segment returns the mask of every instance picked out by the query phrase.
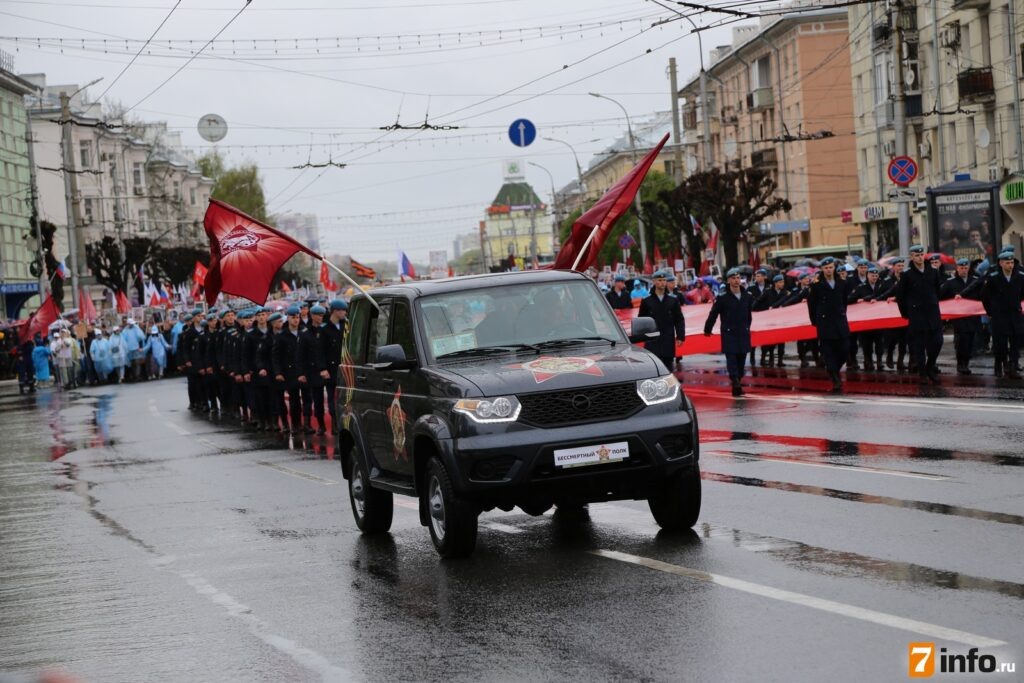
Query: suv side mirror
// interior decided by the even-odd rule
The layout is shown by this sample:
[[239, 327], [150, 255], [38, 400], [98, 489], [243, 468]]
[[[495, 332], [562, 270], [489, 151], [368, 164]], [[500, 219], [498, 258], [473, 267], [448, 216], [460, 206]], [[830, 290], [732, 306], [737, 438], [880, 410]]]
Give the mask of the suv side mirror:
[[407, 359], [405, 352], [402, 346], [398, 344], [390, 344], [379, 347], [376, 352], [375, 361], [371, 366], [374, 370], [382, 371], [385, 370], [401, 370], [414, 368], [417, 364], [416, 359], [411, 360]]
[[649, 317], [638, 317], [631, 320], [631, 329], [629, 337], [630, 343], [634, 343], [641, 342], [656, 338], [660, 336], [660, 332], [654, 319]]

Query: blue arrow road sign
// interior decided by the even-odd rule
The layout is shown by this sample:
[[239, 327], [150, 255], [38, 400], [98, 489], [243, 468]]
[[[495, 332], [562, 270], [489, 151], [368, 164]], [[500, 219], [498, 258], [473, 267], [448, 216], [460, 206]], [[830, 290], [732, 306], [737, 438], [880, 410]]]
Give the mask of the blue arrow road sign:
[[537, 131], [533, 123], [526, 119], [521, 119], [514, 120], [509, 128], [509, 137], [513, 144], [520, 147], [525, 147], [531, 144], [535, 140]]

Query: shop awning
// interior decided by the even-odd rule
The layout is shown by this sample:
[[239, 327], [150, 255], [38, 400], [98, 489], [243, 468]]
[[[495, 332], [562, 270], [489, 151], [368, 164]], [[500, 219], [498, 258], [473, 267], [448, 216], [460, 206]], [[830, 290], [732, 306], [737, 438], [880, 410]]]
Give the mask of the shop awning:
[[862, 243], [855, 244], [826, 245], [793, 249], [786, 249], [769, 251], [768, 258], [791, 258], [808, 257], [823, 254], [843, 254], [855, 251], [862, 252], [864, 248]]

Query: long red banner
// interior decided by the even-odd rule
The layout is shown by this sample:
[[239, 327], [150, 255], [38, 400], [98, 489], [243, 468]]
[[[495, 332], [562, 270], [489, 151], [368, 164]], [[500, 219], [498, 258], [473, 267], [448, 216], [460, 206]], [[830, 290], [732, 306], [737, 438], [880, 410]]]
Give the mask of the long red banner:
[[[762, 346], [816, 338], [816, 330], [809, 322], [806, 301], [787, 307], [754, 312], [751, 335], [753, 346]], [[865, 302], [851, 305], [846, 309], [851, 332], [857, 332], [905, 327], [908, 322], [900, 316], [897, 304], [886, 302]], [[715, 326], [711, 337], [703, 336], [704, 325], [709, 314], [712, 304], [683, 306], [686, 329], [686, 343], [677, 344], [677, 356], [720, 352], [719, 322]], [[943, 319], [985, 315], [982, 303], [973, 300], [961, 299], [940, 302], [940, 311]], [[631, 319], [637, 315], [637, 309], [615, 310], [621, 322], [628, 333]]]

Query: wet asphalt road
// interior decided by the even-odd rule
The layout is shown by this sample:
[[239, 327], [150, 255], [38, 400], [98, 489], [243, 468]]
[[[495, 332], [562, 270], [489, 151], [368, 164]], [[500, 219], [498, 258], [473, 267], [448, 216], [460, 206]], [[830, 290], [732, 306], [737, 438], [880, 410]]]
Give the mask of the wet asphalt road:
[[439, 561], [410, 499], [399, 499], [391, 535], [362, 539], [351, 519], [347, 491], [330, 443], [318, 436], [308, 443], [246, 433], [187, 412], [183, 380], [18, 396], [14, 386], [0, 386], [0, 418], [5, 449], [0, 454], [0, 672], [29, 672], [58, 663], [87, 681], [524, 680], [906, 680], [909, 641], [931, 641], [955, 654], [976, 646], [1019, 669], [995, 680], [1019, 680], [1024, 669], [1024, 386], [980, 376], [923, 388], [893, 375], [851, 374], [847, 395], [832, 397], [820, 372], [762, 371], [743, 400], [729, 398], [718, 358], [688, 359], [684, 382], [699, 411], [703, 439], [704, 505], [698, 528], [684, 537], [659, 534], [644, 502], [592, 505], [587, 520], [497, 512], [483, 514], [477, 552], [467, 561]]

